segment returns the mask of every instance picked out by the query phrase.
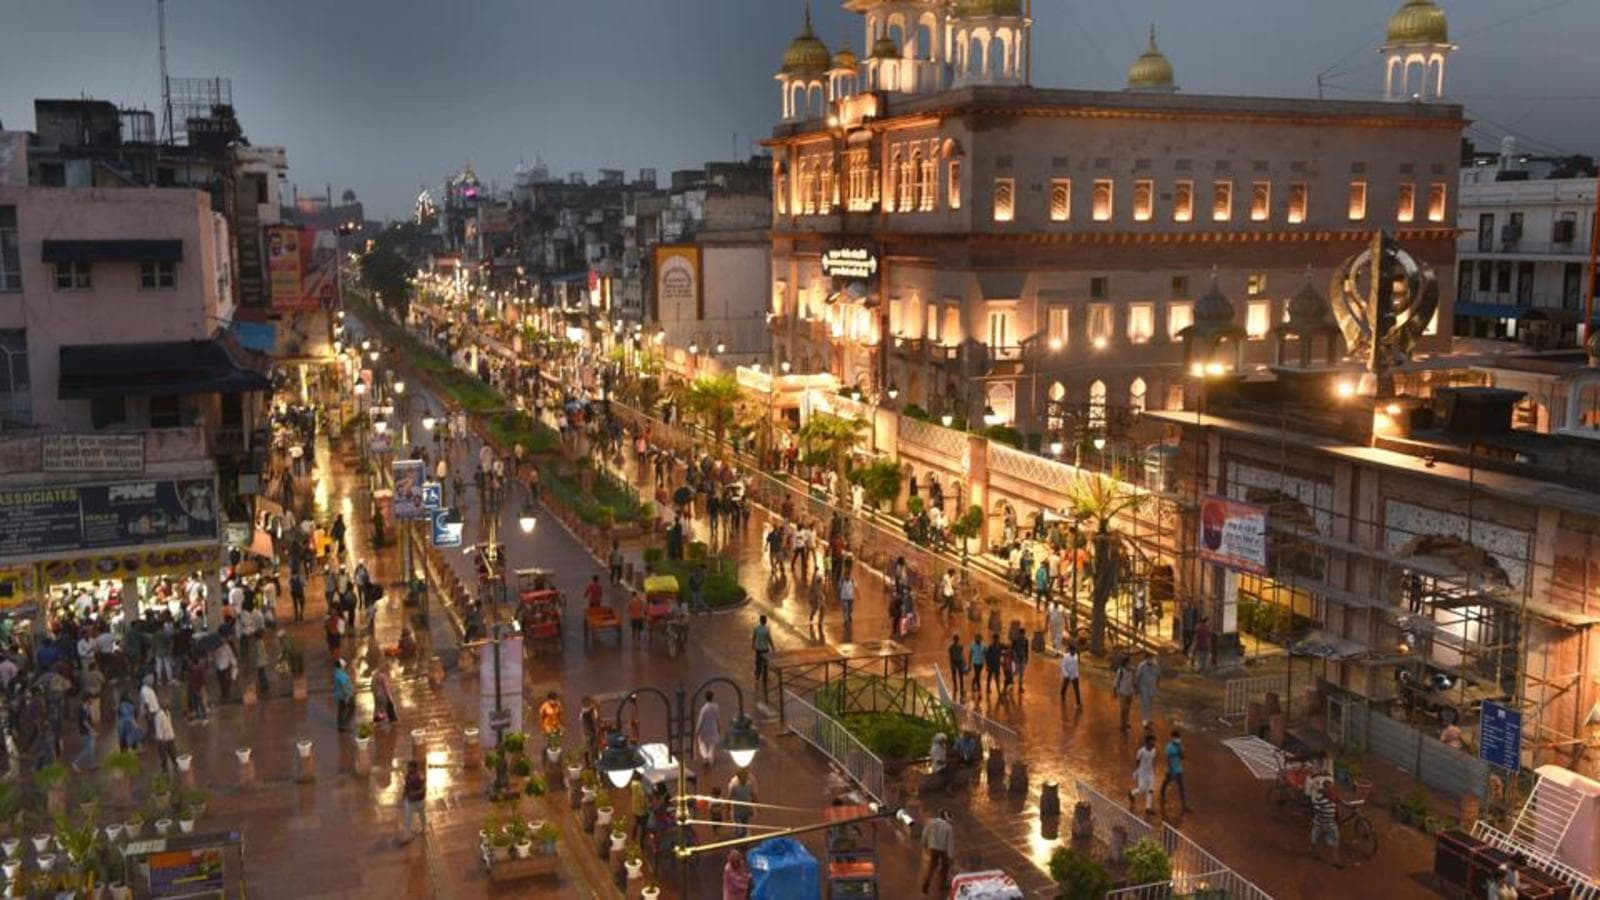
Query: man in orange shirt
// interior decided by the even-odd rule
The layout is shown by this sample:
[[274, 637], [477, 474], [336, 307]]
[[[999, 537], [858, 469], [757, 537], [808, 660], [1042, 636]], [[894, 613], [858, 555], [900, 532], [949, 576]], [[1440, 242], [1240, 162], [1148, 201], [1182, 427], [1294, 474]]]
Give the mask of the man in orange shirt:
[[630, 595], [627, 605], [627, 610], [632, 636], [636, 644], [643, 636], [645, 621], [645, 612], [642, 594], [634, 590]]
[[552, 690], [540, 705], [538, 714], [541, 731], [548, 737], [562, 731], [562, 723], [564, 715], [564, 710], [558, 694]]

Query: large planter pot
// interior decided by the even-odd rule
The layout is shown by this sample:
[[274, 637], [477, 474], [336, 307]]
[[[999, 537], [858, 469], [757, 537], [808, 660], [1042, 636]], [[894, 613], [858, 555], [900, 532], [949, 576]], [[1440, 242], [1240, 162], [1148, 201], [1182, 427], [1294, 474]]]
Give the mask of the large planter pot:
[[159, 819], [154, 823], [158, 836], [167, 836], [170, 832], [173, 826], [173, 820], [166, 818]]
[[626, 832], [614, 831], [610, 833], [610, 846], [613, 851], [620, 851], [625, 849], [628, 836]]
[[178, 771], [181, 773], [190, 771], [192, 767], [193, 758], [192, 754], [186, 753], [177, 755], [176, 760]]
[[642, 877], [643, 863], [643, 859], [629, 859], [624, 862], [627, 880], [631, 881], [636, 880]]
[[181, 834], [188, 834], [192, 833], [195, 825], [194, 819], [190, 818], [187, 818], [178, 820], [179, 829]]
[[299, 739], [296, 744], [297, 752], [300, 758], [308, 758], [312, 755], [313, 743], [310, 739]]
[[52, 840], [52, 835], [48, 834], [36, 834], [31, 839], [34, 850], [36, 854], [41, 854], [47, 852]]
[[48, 872], [52, 871], [56, 860], [56, 855], [53, 853], [43, 853], [38, 855], [36, 861], [41, 872]]
[[524, 840], [516, 843], [513, 848], [516, 858], [521, 859], [526, 859], [532, 854], [532, 840]]
[[241, 765], [250, 763], [252, 751], [250, 747], [240, 747], [235, 750], [235, 755], [238, 761]]
[[596, 808], [596, 826], [603, 826], [610, 825], [614, 817], [614, 808], [610, 806], [604, 806]]
[[18, 857], [22, 844], [22, 839], [13, 837], [0, 841], [0, 849], [3, 849], [5, 858], [8, 859], [14, 859]]

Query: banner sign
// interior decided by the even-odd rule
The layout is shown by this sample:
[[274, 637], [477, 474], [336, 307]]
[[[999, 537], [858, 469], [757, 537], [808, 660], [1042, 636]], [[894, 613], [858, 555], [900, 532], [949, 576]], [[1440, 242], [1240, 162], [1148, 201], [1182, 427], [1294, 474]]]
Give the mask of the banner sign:
[[432, 515], [432, 542], [435, 547], [451, 548], [461, 546], [464, 523], [460, 521], [448, 521], [453, 513], [448, 509], [441, 509]]
[[877, 276], [879, 263], [877, 255], [871, 250], [865, 247], [840, 247], [824, 251], [821, 257], [820, 266], [824, 274], [836, 279], [871, 280]]
[[658, 245], [655, 251], [655, 278], [657, 317], [662, 320], [697, 319], [703, 318], [700, 278], [700, 247], [693, 245]]
[[386, 455], [393, 453], [394, 443], [393, 436], [390, 432], [378, 433], [374, 432], [370, 437], [368, 447], [369, 453], [375, 455]]
[[143, 471], [145, 463], [145, 437], [143, 433], [124, 434], [51, 434], [40, 437], [42, 470], [50, 472], [105, 472], [138, 473]]
[[0, 491], [0, 558], [80, 552], [87, 550], [219, 540], [219, 526], [215, 488], [211, 478], [118, 483], [105, 485], [47, 487]]
[[300, 230], [292, 226], [270, 226], [265, 229], [266, 239], [270, 298], [272, 309], [282, 312], [301, 311], [301, 263]]
[[338, 253], [335, 232], [296, 228], [292, 226], [271, 226], [266, 229], [267, 255], [271, 302], [276, 312], [309, 312], [333, 308], [336, 304]]
[[1479, 752], [1480, 758], [1491, 765], [1516, 772], [1521, 766], [1520, 747], [1522, 735], [1522, 714], [1497, 703], [1485, 701], [1480, 705]]
[[40, 565], [45, 587], [69, 583], [103, 579], [116, 581], [139, 577], [179, 577], [197, 572], [213, 571], [221, 565], [223, 557], [220, 544], [179, 549], [151, 550], [131, 550], [113, 554], [91, 555], [67, 559], [57, 559]]
[[1266, 508], [1215, 496], [1207, 496], [1200, 502], [1199, 555], [1205, 560], [1233, 569], [1266, 575]]
[[393, 514], [395, 518], [407, 520], [423, 518], [427, 515], [423, 494], [424, 463], [420, 460], [397, 460], [392, 464], [393, 482]]

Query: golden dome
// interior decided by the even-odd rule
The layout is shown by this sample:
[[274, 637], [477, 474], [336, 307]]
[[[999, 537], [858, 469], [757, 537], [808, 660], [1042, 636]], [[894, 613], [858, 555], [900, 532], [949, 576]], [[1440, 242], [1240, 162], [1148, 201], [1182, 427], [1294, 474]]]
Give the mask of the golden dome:
[[856, 55], [846, 46], [841, 48], [833, 55], [832, 70], [853, 70], [857, 69], [859, 64]]
[[954, 16], [958, 18], [1015, 17], [1023, 15], [1022, 0], [957, 0], [954, 10]]
[[1131, 65], [1128, 74], [1127, 87], [1131, 90], [1173, 90], [1175, 85], [1174, 69], [1171, 63], [1159, 50], [1156, 43], [1155, 29], [1153, 24], [1150, 30], [1149, 41], [1146, 51]]
[[808, 5], [803, 32], [792, 41], [785, 53], [782, 72], [787, 74], [798, 73], [822, 73], [828, 70], [832, 61], [832, 56], [824, 43], [813, 34], [809, 6]]
[[1388, 20], [1386, 33], [1389, 43], [1422, 43], [1445, 44], [1449, 41], [1447, 20], [1444, 11], [1432, 0], [1409, 0]]
[[876, 59], [896, 59], [900, 57], [900, 51], [894, 40], [887, 36], [877, 38], [871, 49], [870, 56]]

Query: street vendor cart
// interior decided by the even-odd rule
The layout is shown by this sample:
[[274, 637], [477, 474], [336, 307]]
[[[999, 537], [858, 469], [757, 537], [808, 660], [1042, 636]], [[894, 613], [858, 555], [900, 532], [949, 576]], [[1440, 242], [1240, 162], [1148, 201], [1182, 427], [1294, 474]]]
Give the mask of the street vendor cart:
[[535, 653], [542, 647], [552, 647], [558, 652], [562, 645], [562, 622], [565, 603], [561, 593], [553, 587], [549, 570], [539, 569], [519, 569], [514, 572], [517, 580], [519, 601], [517, 619], [525, 646]]

